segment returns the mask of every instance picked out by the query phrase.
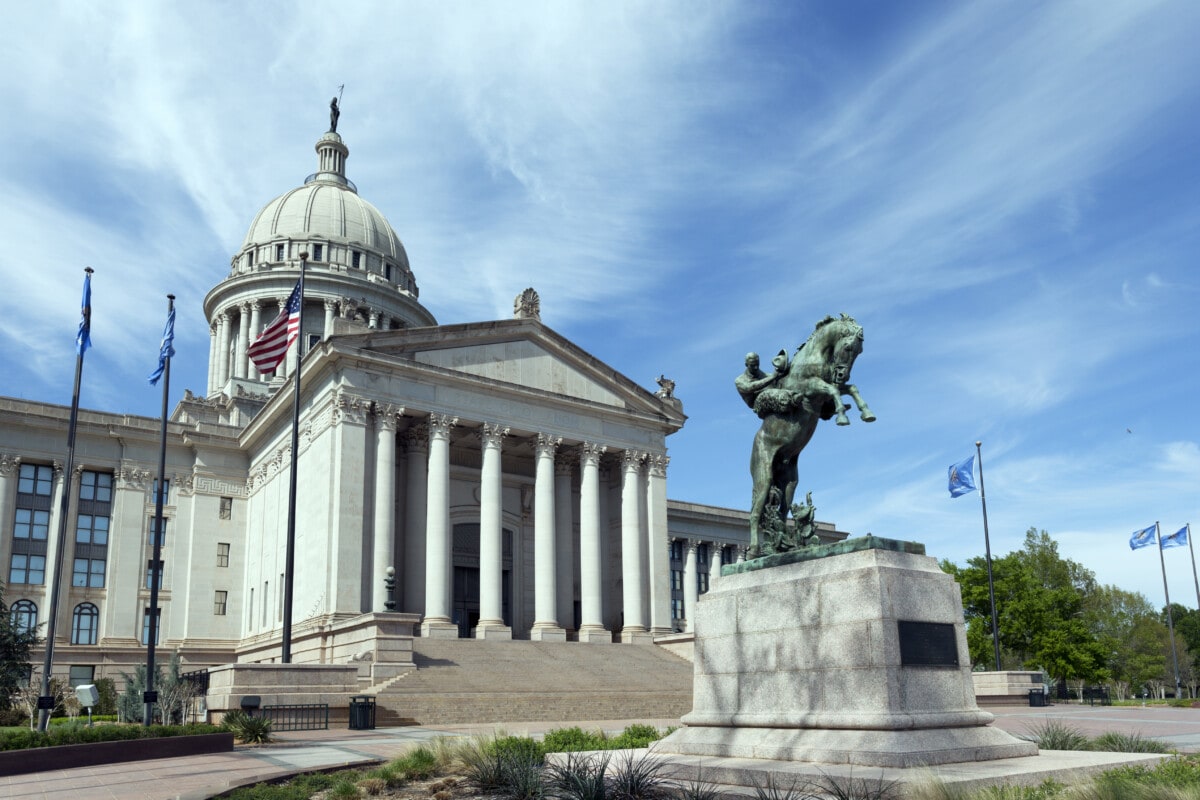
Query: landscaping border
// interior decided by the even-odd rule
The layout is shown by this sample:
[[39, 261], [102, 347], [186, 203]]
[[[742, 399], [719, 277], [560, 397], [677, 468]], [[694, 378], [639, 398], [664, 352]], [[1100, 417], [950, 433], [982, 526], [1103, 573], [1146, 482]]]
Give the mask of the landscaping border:
[[114, 763], [227, 752], [234, 750], [234, 735], [230, 732], [66, 745], [32, 748], [0, 752], [0, 776], [5, 776]]

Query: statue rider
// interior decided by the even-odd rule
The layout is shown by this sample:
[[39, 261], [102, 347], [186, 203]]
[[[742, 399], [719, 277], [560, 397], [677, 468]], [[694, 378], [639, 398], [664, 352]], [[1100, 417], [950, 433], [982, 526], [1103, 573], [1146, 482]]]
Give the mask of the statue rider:
[[[774, 388], [774, 384], [789, 371], [789, 360], [785, 350], [780, 350], [772, 360], [775, 371], [769, 376], [760, 369], [760, 358], [756, 352], [747, 353], [745, 360], [746, 370], [735, 379], [735, 386], [739, 394], [749, 407], [754, 410], [758, 416], [762, 417], [776, 406], [786, 407], [789, 402], [790, 393], [785, 390]], [[760, 406], [759, 401], [760, 396], [773, 403], [769, 402], [767, 407]], [[781, 398], [774, 395], [783, 395]]]

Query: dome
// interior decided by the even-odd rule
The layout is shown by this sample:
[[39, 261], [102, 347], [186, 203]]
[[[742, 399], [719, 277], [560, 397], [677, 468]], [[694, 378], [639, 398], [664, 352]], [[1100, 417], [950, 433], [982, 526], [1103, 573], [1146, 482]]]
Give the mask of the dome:
[[[348, 152], [339, 134], [329, 131], [318, 140], [316, 147], [319, 157], [319, 171], [308, 177], [303, 185], [274, 198], [256, 215], [249, 228], [240, 251], [285, 240], [296, 241], [316, 240], [341, 245], [356, 245], [407, 272], [409, 265], [407, 254], [397, 234], [385, 217], [374, 205], [360, 197], [354, 184], [345, 177], [344, 165]], [[342, 247], [326, 248], [332, 252], [346, 250]]]

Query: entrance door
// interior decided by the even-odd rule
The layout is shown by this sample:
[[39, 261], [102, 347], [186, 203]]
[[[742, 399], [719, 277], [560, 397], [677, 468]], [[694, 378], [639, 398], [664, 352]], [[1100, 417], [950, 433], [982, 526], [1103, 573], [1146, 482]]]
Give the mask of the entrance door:
[[458, 626], [460, 638], [470, 638], [472, 629], [477, 625], [479, 618], [479, 572], [478, 568], [455, 566], [454, 571], [454, 583], [452, 599], [452, 608], [453, 620]]

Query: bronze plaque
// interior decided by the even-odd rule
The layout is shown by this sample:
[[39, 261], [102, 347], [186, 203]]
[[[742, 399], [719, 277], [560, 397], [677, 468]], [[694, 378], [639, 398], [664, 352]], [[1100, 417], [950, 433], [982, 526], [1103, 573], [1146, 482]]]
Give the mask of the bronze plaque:
[[905, 667], [918, 666], [947, 667], [959, 667], [955, 625], [948, 623], [937, 623], [899, 620], [898, 625], [901, 665]]

